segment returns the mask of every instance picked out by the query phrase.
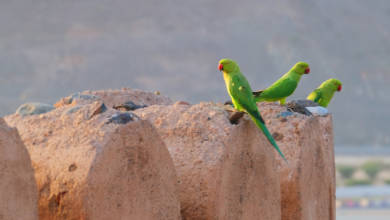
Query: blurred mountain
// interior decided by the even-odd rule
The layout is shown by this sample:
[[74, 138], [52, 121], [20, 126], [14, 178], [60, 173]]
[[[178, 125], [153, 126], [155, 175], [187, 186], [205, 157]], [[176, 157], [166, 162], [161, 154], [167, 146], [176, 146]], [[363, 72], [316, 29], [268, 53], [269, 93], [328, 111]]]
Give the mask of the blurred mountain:
[[295, 0], [291, 1], [273, 0], [224, 1], [206, 0], [190, 1], [168, 0], [164, 1], [88, 0], [81, 1], [71, 0], [16, 0], [2, 2], [0, 9], [0, 116], [14, 112], [18, 105], [30, 101], [51, 103], [74, 92], [90, 89], [101, 89], [127, 87], [159, 91], [175, 99], [189, 100], [194, 103], [201, 101], [224, 101], [228, 98], [222, 78], [216, 67], [220, 58], [229, 57], [237, 60], [254, 89], [264, 88], [285, 73], [296, 61], [303, 60], [310, 63], [312, 72], [302, 78], [301, 83], [292, 98], [303, 98], [323, 81], [334, 76], [344, 82], [343, 91], [337, 94], [329, 107], [334, 114], [336, 143], [342, 145], [390, 145], [389, 123], [390, 91], [390, 1], [385, 0], [369, 1], [360, 0], [328, 1]]

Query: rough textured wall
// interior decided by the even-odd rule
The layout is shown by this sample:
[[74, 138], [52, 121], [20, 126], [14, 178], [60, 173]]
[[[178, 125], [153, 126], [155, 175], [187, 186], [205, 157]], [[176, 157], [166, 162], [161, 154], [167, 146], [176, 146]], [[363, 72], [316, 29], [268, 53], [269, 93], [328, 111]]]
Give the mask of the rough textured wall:
[[[218, 219], [335, 220], [335, 177], [332, 117], [305, 116], [301, 114], [288, 112], [285, 107], [274, 103], [260, 103], [259, 108], [270, 130], [289, 162], [285, 163], [246, 114], [233, 125], [229, 120], [229, 108], [220, 104], [206, 103], [191, 105], [185, 102], [172, 103], [168, 98], [150, 93], [128, 89], [104, 91], [87, 91], [62, 99], [57, 104], [57, 109], [46, 114], [22, 117], [17, 115], [7, 116], [6, 121], [17, 127], [31, 155], [36, 174], [40, 196], [39, 208], [41, 219], [103, 219], [107, 218], [158, 219]], [[120, 111], [110, 108], [121, 105]]]
[[100, 101], [89, 104], [58, 108], [51, 112], [40, 115], [22, 117], [18, 115], [7, 116], [6, 121], [11, 125], [17, 127], [26, 146], [31, 156], [39, 191], [39, 213], [40, 219], [140, 219], [180, 219], [180, 205], [177, 198], [176, 175], [172, 160], [163, 142], [154, 128], [149, 122], [142, 120], [131, 114], [124, 114], [112, 109], [105, 109]]
[[273, 103], [262, 103], [258, 105], [262, 112], [265, 120], [271, 132], [289, 161], [288, 166], [275, 152], [275, 156], [278, 160], [278, 172], [280, 173], [282, 206], [282, 220], [310, 220], [314, 219], [319, 220], [335, 220], [335, 170], [332, 119], [331, 114], [325, 117], [317, 116], [307, 116], [296, 113], [285, 117], [281, 116], [285, 108]]
[[38, 193], [34, 177], [34, 173], [29, 155], [16, 129], [9, 127], [1, 117], [0, 120], [0, 199], [1, 197], [0, 206], [0, 220], [38, 220], [38, 207], [37, 209]]
[[172, 100], [165, 96], [161, 95], [157, 92], [153, 93], [135, 89], [127, 88], [123, 88], [119, 90], [108, 90], [88, 91], [90, 90], [75, 93], [58, 101], [55, 105], [57, 107], [68, 105], [76, 105], [88, 103], [99, 100], [104, 102], [106, 106], [111, 107], [117, 106], [125, 103], [130, 101], [137, 105], [143, 106], [158, 105], [166, 105], [173, 104]]
[[279, 176], [276, 170], [276, 165], [273, 153], [273, 149], [264, 136], [246, 116], [239, 125], [232, 125], [228, 119], [228, 113], [223, 105], [218, 105], [210, 103], [202, 103], [192, 106], [179, 102], [169, 106], [155, 106], [136, 110], [135, 114], [153, 123], [167, 146], [173, 159], [178, 174], [179, 182], [181, 209], [183, 219], [245, 219], [249, 220], [253, 219], [276, 220], [280, 219], [280, 197]]

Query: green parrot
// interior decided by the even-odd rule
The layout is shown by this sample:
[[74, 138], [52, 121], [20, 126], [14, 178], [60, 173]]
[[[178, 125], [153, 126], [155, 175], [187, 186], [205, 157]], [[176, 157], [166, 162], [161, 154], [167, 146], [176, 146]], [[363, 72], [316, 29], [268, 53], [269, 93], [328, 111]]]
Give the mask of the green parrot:
[[232, 100], [235, 109], [239, 111], [246, 111], [250, 116], [255, 123], [262, 131], [269, 141], [278, 152], [285, 161], [287, 162], [285, 157], [277, 145], [274, 139], [267, 128], [263, 119], [259, 111], [253, 96], [252, 94], [252, 90], [247, 80], [244, 75], [240, 72], [240, 68], [236, 62], [230, 59], [221, 59], [219, 63], [218, 69], [223, 72], [223, 76], [226, 84], [227, 90]]
[[264, 90], [253, 92], [254, 97], [256, 102], [261, 102], [265, 101], [270, 102], [279, 101], [281, 105], [284, 105], [287, 97], [291, 95], [296, 89], [302, 75], [305, 74], [309, 74], [310, 70], [309, 65], [304, 62], [298, 62], [285, 74], [278, 80], [266, 89]]
[[341, 91], [342, 87], [342, 83], [338, 80], [332, 78], [325, 81], [307, 97], [307, 100], [311, 100], [317, 103], [321, 106], [323, 107], [327, 107], [333, 96], [336, 91]]

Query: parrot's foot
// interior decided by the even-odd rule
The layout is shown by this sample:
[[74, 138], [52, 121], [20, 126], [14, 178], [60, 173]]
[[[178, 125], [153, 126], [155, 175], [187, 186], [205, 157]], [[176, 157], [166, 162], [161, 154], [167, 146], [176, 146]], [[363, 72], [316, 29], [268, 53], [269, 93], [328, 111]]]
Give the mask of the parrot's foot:
[[224, 108], [229, 114], [229, 120], [231, 124], [238, 124], [240, 118], [242, 118], [245, 113], [245, 112], [235, 109], [234, 105], [233, 105], [232, 101], [229, 100], [224, 103]]
[[229, 117], [229, 120], [231, 124], [238, 124], [240, 118], [242, 118], [244, 116], [245, 112], [238, 111], [235, 111], [231, 112], [231, 113]]

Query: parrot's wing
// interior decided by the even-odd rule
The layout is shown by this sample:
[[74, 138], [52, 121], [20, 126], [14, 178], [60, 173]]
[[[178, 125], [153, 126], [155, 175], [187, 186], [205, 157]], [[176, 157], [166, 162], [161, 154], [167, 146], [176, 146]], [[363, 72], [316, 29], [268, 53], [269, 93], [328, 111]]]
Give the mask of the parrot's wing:
[[317, 91], [316, 94], [317, 94], [315, 100], [314, 98], [314, 102], [320, 102], [321, 98], [322, 100], [322, 95], [321, 91]]
[[242, 77], [238, 76], [234, 76], [233, 75], [232, 80], [235, 85], [233, 89], [233, 90], [236, 95], [235, 99], [236, 99], [239, 105], [247, 112], [251, 115], [253, 115], [257, 116], [259, 121], [263, 123], [265, 123], [263, 119], [259, 113], [258, 112], [257, 106], [254, 100], [252, 95], [252, 91], [249, 84], [246, 79], [242, 76]]
[[309, 99], [315, 101], [313, 102], [319, 103], [320, 99], [321, 101], [322, 95], [321, 91], [320, 89], [316, 89], [309, 95]]
[[245, 77], [242, 75], [237, 75], [232, 77], [232, 81], [234, 85], [233, 87], [232, 85], [232, 91], [235, 95], [234, 96], [235, 102], [238, 104], [249, 113], [257, 110], [256, 102], [254, 100], [252, 93], [252, 89], [251, 89], [249, 84]]
[[288, 78], [282, 78], [278, 80], [277, 81], [262, 92], [262, 96], [265, 98], [283, 98], [288, 96], [292, 94], [296, 88], [298, 84], [298, 82], [294, 80], [292, 80]]

